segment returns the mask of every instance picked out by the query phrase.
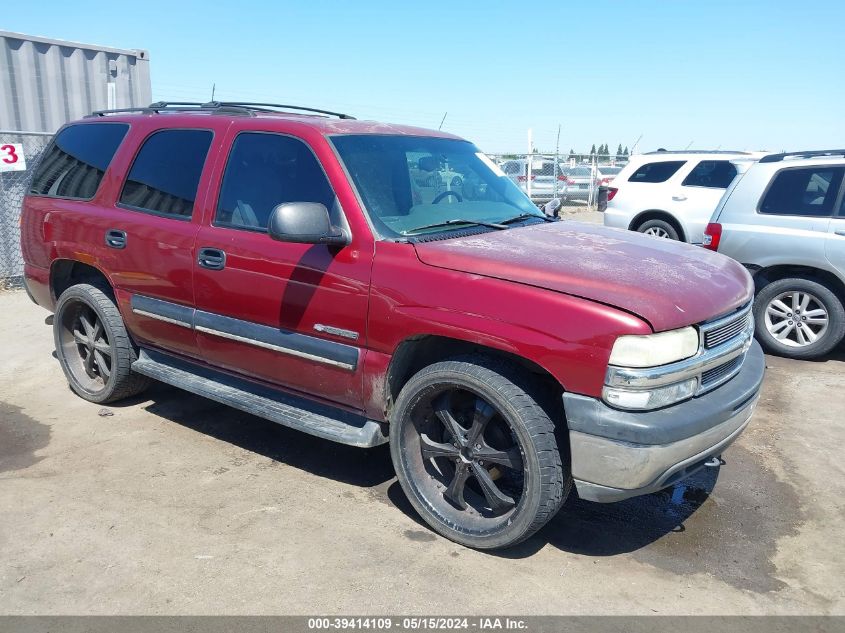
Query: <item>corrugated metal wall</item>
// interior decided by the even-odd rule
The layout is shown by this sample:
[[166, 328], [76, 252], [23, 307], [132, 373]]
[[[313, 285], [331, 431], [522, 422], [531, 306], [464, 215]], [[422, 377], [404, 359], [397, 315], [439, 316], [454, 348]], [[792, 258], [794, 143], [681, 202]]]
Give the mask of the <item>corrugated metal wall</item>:
[[134, 107], [150, 104], [151, 92], [148, 51], [139, 50], [122, 50], [30, 36], [18, 33], [0, 31], [0, 130], [14, 130], [38, 132], [54, 132], [67, 121], [77, 119], [98, 109]]

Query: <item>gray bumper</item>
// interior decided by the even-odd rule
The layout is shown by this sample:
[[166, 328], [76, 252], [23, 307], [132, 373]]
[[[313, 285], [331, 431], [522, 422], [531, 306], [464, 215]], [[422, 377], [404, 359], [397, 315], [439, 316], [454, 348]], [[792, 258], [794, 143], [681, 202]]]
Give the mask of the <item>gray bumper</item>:
[[653, 492], [669, 486], [699, 470], [708, 459], [718, 455], [737, 438], [747, 425], [757, 402], [765, 368], [765, 361], [761, 348], [755, 341], [748, 351], [741, 371], [727, 383], [701, 396], [658, 411], [641, 412], [621, 411], [607, 406], [600, 400], [574, 394], [564, 394], [564, 404], [569, 429], [572, 473], [580, 498], [601, 502], [610, 502]]

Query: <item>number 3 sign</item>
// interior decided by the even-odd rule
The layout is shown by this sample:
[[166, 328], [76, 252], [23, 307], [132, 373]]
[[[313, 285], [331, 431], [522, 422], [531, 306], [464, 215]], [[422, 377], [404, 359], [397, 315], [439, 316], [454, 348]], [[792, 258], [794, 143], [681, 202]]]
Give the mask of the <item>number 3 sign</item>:
[[22, 144], [6, 144], [0, 141], [0, 172], [13, 171], [22, 171], [26, 170], [26, 162]]

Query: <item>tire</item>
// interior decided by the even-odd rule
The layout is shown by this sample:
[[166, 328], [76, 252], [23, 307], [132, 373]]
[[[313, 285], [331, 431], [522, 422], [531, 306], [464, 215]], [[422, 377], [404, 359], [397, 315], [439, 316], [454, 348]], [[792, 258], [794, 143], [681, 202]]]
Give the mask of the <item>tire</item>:
[[659, 238], [668, 239], [679, 241], [680, 238], [676, 228], [667, 221], [658, 219], [652, 219], [641, 224], [637, 227], [637, 231], [644, 234]]
[[755, 297], [754, 312], [756, 337], [764, 349], [771, 353], [795, 359], [811, 359], [825, 355], [840, 343], [845, 335], [845, 309], [836, 294], [823, 284], [806, 278], [785, 278], [773, 282], [763, 287]]
[[137, 353], [124, 325], [123, 320], [114, 302], [104, 290], [90, 283], [82, 283], [70, 287], [62, 293], [57, 304], [53, 324], [56, 353], [71, 389], [82, 398], [95, 403], [108, 403], [141, 393], [150, 384], [150, 378], [131, 372], [131, 365], [137, 358]]
[[477, 549], [493, 549], [511, 546], [531, 536], [555, 515], [567, 497], [572, 484], [568, 464], [563, 464], [555, 438], [554, 424], [526, 386], [523, 374], [516, 366], [474, 354], [436, 363], [422, 369], [407, 382], [397, 398], [390, 424], [390, 446], [393, 463], [404, 492], [421, 517], [438, 533], [460, 544]]

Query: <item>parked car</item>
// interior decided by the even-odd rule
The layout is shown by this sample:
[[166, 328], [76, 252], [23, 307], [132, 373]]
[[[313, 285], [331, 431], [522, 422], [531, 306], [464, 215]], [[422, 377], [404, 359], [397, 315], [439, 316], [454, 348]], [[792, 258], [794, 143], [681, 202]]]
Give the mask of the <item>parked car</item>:
[[845, 338], [845, 191], [842, 178], [845, 171], [845, 150], [813, 152], [798, 152], [765, 156], [746, 170], [728, 190], [714, 213], [705, 235], [704, 246], [730, 256], [745, 265], [754, 277], [756, 292], [754, 311], [758, 341], [770, 352], [793, 358], [817, 358], [829, 352]]
[[609, 185], [622, 170], [624, 166], [614, 166], [610, 165], [604, 166], [600, 165], [597, 169], [597, 175], [598, 185]]
[[[719, 457], [746, 427], [756, 404], [764, 370], [762, 351], [752, 339], [751, 277], [739, 263], [716, 253], [547, 217], [473, 144], [444, 132], [352, 120], [346, 115], [298, 116], [287, 106], [217, 103], [171, 106], [159, 102], [137, 112], [107, 111], [63, 127], [43, 155], [22, 208], [22, 238], [27, 292], [38, 304], [52, 311], [56, 355], [72, 390], [91, 403], [113, 402], [142, 392], [152, 378], [328, 440], [366, 448], [388, 442], [399, 482], [415, 510], [438, 533], [472, 548], [506, 547], [530, 536], [557, 512], [574, 486], [582, 498], [604, 503], [661, 490], [705, 467], [719, 467]], [[416, 201], [412, 184], [419, 171], [443, 173], [445, 165], [462, 175], [463, 191], [445, 190], [429, 201]]]
[[532, 158], [530, 179], [528, 175], [528, 159], [515, 159], [507, 161], [502, 165], [502, 170], [524, 191], [530, 194], [530, 200], [537, 202], [546, 202], [561, 195], [565, 188], [565, 180], [560, 168], [556, 169], [554, 160], [549, 158], [538, 157]]
[[700, 245], [704, 238], [704, 230], [719, 200], [737, 173], [733, 159], [742, 158], [753, 160], [755, 156], [744, 152], [715, 151], [675, 152], [662, 150], [630, 157], [628, 165], [618, 173], [607, 190], [607, 205], [602, 218], [606, 226], [628, 229], [656, 237], [683, 241]]
[[568, 202], [573, 201], [587, 203], [590, 199], [598, 184], [597, 172], [594, 171], [591, 165], [577, 165], [573, 167], [568, 166], [562, 167], [564, 186], [562, 194], [562, 202]]

